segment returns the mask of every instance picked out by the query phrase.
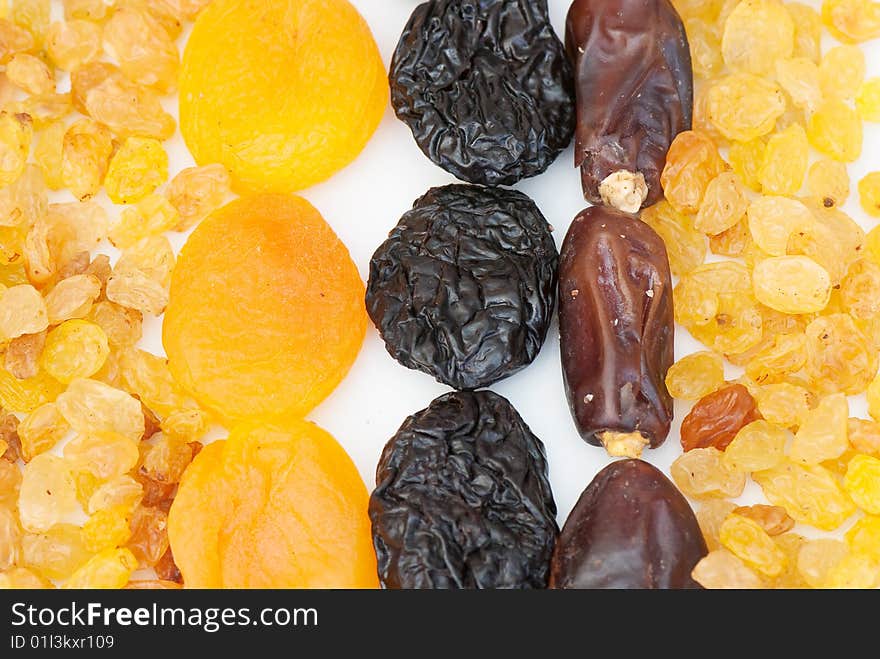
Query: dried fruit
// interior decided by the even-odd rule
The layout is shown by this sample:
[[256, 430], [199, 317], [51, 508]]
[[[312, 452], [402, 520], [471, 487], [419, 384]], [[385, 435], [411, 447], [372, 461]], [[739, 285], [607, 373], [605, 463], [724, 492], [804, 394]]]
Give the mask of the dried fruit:
[[869, 40], [880, 36], [880, 4], [872, 0], [824, 0], [822, 6], [822, 21], [835, 37], [846, 43], [856, 43]]
[[880, 172], [872, 172], [863, 177], [859, 182], [858, 187], [861, 205], [865, 212], [874, 217], [880, 217]]
[[10, 341], [7, 348], [4, 361], [6, 370], [16, 378], [20, 380], [36, 377], [39, 373], [39, 358], [45, 344], [47, 332], [43, 331], [35, 334], [25, 334]]
[[102, 54], [102, 29], [100, 25], [90, 21], [76, 19], [53, 23], [48, 29], [46, 42], [47, 54], [56, 67], [67, 72], [72, 72], [83, 64], [93, 61]]
[[791, 57], [794, 49], [795, 26], [783, 3], [778, 0], [746, 0], [737, 4], [725, 21], [722, 42], [722, 51], [725, 64], [733, 70], [760, 75], [766, 75], [772, 72], [774, 64], [777, 60]]
[[642, 1], [638, 0], [575, 0], [568, 13], [566, 28], [566, 46], [570, 60], [574, 62], [578, 105], [575, 156], [575, 164], [580, 167], [585, 198], [594, 203], [604, 203], [625, 212], [637, 212], [643, 205], [650, 206], [663, 196], [660, 181], [666, 154], [676, 135], [692, 128], [693, 78], [690, 53], [684, 25], [669, 0]]
[[806, 373], [819, 391], [831, 392], [838, 391], [848, 394], [856, 394], [864, 391], [877, 372], [877, 350], [867, 339], [848, 314], [832, 314], [814, 319], [806, 328], [807, 346], [807, 361], [805, 367]]
[[89, 551], [97, 553], [103, 550], [124, 546], [131, 535], [130, 525], [131, 511], [125, 506], [117, 506], [98, 511], [87, 520], [82, 528], [82, 536], [84, 544]]
[[14, 183], [24, 172], [33, 137], [33, 121], [30, 115], [22, 113], [10, 113], [4, 110], [0, 112], [0, 187], [5, 187]]
[[762, 574], [772, 578], [779, 575], [786, 568], [787, 558], [785, 554], [776, 544], [759, 523], [749, 518], [732, 512], [725, 520], [720, 529], [720, 540], [722, 545], [742, 560], [750, 567]]
[[667, 372], [665, 380], [668, 391], [675, 398], [693, 400], [698, 400], [721, 388], [724, 383], [724, 370], [723, 359], [715, 353], [708, 351], [701, 351], [685, 356], [670, 367]]
[[698, 563], [692, 572], [693, 579], [706, 589], [760, 589], [765, 587], [763, 581], [759, 575], [751, 569], [738, 557], [725, 549], [719, 549], [711, 552]]
[[746, 142], [772, 132], [777, 119], [783, 115], [786, 107], [786, 101], [782, 90], [773, 82], [748, 73], [737, 73], [722, 78], [714, 82], [709, 89], [707, 102], [710, 122], [728, 139]]
[[125, 204], [139, 201], [156, 190], [168, 177], [168, 156], [159, 141], [153, 138], [127, 137], [110, 161], [104, 183], [107, 192], [114, 203]]
[[131, 575], [137, 567], [137, 561], [129, 549], [106, 549], [96, 554], [72, 574], [68, 580], [64, 583], [63, 588], [68, 589], [119, 589], [124, 587], [128, 582]]
[[154, 507], [140, 506], [135, 511], [131, 520], [131, 536], [128, 542], [127, 546], [141, 563], [151, 566], [156, 565], [169, 548], [169, 541], [167, 531], [167, 516], [166, 512]]
[[527, 367], [537, 356], [546, 338], [555, 305], [558, 255], [549, 224], [532, 201], [520, 192], [471, 186], [455, 185], [432, 189], [417, 201], [371, 258], [366, 297], [367, 310], [392, 356], [405, 366], [428, 373], [441, 382], [458, 389], [484, 388]]
[[[56, 524], [44, 532], [24, 535], [22, 539], [22, 563], [28, 567], [37, 571], [46, 578], [59, 580], [68, 578], [77, 568], [88, 560], [90, 554], [85, 545], [80, 528], [71, 524]], [[47, 587], [42, 584], [38, 587]]]
[[862, 126], [860, 117], [851, 107], [842, 101], [835, 99], [826, 99], [809, 118], [807, 128], [807, 134], [811, 145], [819, 151], [832, 158], [844, 162], [851, 162], [859, 158], [862, 148]]
[[736, 174], [732, 172], [722, 172], [707, 185], [695, 222], [695, 229], [710, 235], [717, 235], [729, 229], [738, 223], [745, 215], [750, 205], [743, 185]]
[[876, 122], [880, 122], [880, 78], [875, 77], [868, 80], [860, 87], [856, 97], [856, 108], [861, 118], [866, 121]]
[[9, 80], [29, 94], [35, 96], [46, 95], [55, 92], [55, 78], [49, 67], [38, 57], [25, 53], [18, 53], [6, 64], [6, 73]]
[[98, 381], [87, 379], [76, 379], [70, 383], [68, 389], [57, 398], [57, 406], [62, 415], [74, 430], [83, 435], [98, 432], [113, 432], [118, 433], [134, 441], [139, 441], [144, 431], [144, 419], [139, 402], [127, 393]]
[[[515, 6], [502, 0], [467, 1], [437, 0], [417, 6], [403, 30], [390, 64], [391, 102], [396, 114], [411, 130], [419, 147], [434, 163], [466, 182], [506, 186], [543, 172], [569, 144], [575, 127], [574, 89], [571, 69], [562, 45], [551, 27], [546, 0]], [[358, 77], [363, 79], [362, 62], [357, 62]], [[516, 42], [516, 49], [507, 45]]]
[[756, 265], [753, 274], [754, 293], [758, 301], [771, 308], [788, 314], [803, 314], [821, 311], [827, 306], [831, 292], [831, 280], [827, 271], [810, 258], [803, 256], [782, 256], [769, 258]]
[[[388, 82], [380, 54], [367, 24], [347, 0], [299, 0], [294, 4], [278, 0], [221, 0], [212, 2], [200, 15], [186, 45], [180, 76], [180, 105], [181, 131], [198, 164], [223, 163], [231, 173], [238, 191], [290, 193], [320, 182], [351, 162], [363, 149], [383, 115], [388, 100]], [[297, 36], [295, 41], [277, 38], [278, 29]], [[301, 140], [303, 134], [313, 135], [311, 139]]]
[[813, 61], [804, 57], [776, 61], [776, 74], [777, 82], [788, 95], [794, 106], [808, 115], [815, 111], [822, 101], [822, 92], [819, 68]]
[[[760, 504], [750, 506], [736, 507], [733, 512], [740, 516], [745, 517], [758, 523], [769, 536], [778, 536], [791, 530], [796, 522], [788, 515], [784, 508], [777, 506], [772, 506]], [[780, 548], [785, 551], [784, 547]]]
[[804, 466], [791, 461], [786, 461], [771, 469], [754, 473], [753, 478], [759, 484], [770, 503], [783, 507], [792, 518], [820, 529], [829, 531], [837, 528], [855, 512], [855, 508], [833, 474], [820, 466]]
[[759, 173], [763, 165], [766, 149], [766, 145], [763, 139], [758, 138], [745, 142], [735, 142], [730, 145], [728, 152], [728, 159], [731, 167], [745, 185], [756, 192], [761, 192], [761, 182], [759, 178]]
[[110, 158], [113, 151], [112, 138], [110, 131], [100, 124], [89, 120], [81, 120], [72, 125], [65, 133], [62, 154], [62, 181], [80, 201], [86, 200], [98, 193], [104, 180]]
[[79, 378], [88, 378], [98, 372], [103, 366], [109, 354], [109, 347], [106, 335], [99, 325], [83, 320], [68, 320], [49, 332], [45, 346], [40, 357], [40, 364], [47, 373], [62, 383], [68, 384]]
[[73, 106], [79, 111], [106, 126], [121, 138], [132, 136], [151, 137], [163, 140], [174, 134], [176, 126], [174, 119], [162, 107], [159, 96], [150, 89], [141, 87], [127, 79], [117, 67], [105, 62], [91, 62], [81, 66], [72, 73], [71, 78]]
[[712, 180], [727, 169], [727, 165], [721, 157], [716, 146], [710, 137], [698, 131], [685, 131], [677, 135], [669, 148], [664, 169], [661, 176], [661, 182], [667, 201], [680, 213], [697, 213], [700, 207], [707, 187]]
[[823, 94], [828, 98], [838, 98], [844, 100], [850, 100], [854, 99], [864, 81], [866, 68], [865, 56], [860, 47], [851, 45], [845, 45], [832, 48], [823, 55], [819, 69]]
[[[378, 586], [375, 556], [371, 545], [369, 520], [367, 515], [368, 493], [351, 459], [334, 439], [318, 427], [305, 422], [293, 421], [283, 428], [240, 426], [226, 440], [209, 444], [186, 471], [168, 517], [168, 533], [175, 559], [189, 587], [283, 587], [366, 588]], [[247, 501], [234, 495], [241, 492], [249, 492]], [[222, 543], [218, 533], [224, 528]]]
[[[163, 325], [163, 341], [174, 377], [183, 388], [211, 410], [227, 420], [305, 414], [327, 396], [343, 378], [356, 357], [365, 334], [364, 287], [346, 249], [320, 215], [309, 203], [298, 197], [263, 195], [240, 200], [229, 204], [198, 226], [181, 252], [171, 285], [171, 299]], [[228, 337], [260, 337], [244, 344]], [[234, 315], [227, 312], [232, 306], [242, 311]]]
[[710, 551], [715, 551], [721, 547], [719, 536], [720, 527], [726, 517], [736, 509], [736, 504], [719, 498], [720, 499], [709, 499], [702, 501], [699, 508], [696, 512], [697, 519], [704, 538]]
[[808, 171], [807, 182], [809, 190], [815, 201], [827, 208], [842, 206], [846, 202], [850, 189], [850, 182], [846, 166], [841, 162], [830, 159], [820, 159], [813, 163]]
[[180, 218], [176, 230], [184, 231], [194, 226], [222, 205], [231, 192], [231, 181], [230, 174], [223, 165], [214, 164], [183, 169], [173, 178], [166, 192], [166, 196], [173, 207], [178, 211]]
[[856, 505], [861, 509], [870, 514], [876, 515], [880, 514], [880, 459], [866, 455], [857, 455], [850, 460], [843, 482], [843, 486]]
[[790, 437], [789, 433], [783, 429], [772, 425], [764, 420], [756, 420], [741, 428], [724, 452], [724, 462], [736, 471], [751, 472], [773, 468], [784, 460], [786, 445]]
[[581, 212], [571, 225], [562, 247], [559, 280], [561, 355], [568, 400], [579, 432], [588, 443], [607, 448], [610, 454], [637, 457], [645, 446], [657, 447], [665, 441], [672, 419], [672, 401], [665, 384], [666, 373], [674, 360], [671, 276], [662, 240], [650, 227], [627, 214], [612, 209], [595, 206]]
[[600, 471], [580, 497], [569, 516], [557, 542], [552, 561], [550, 587], [559, 589], [626, 588], [680, 589], [698, 587], [691, 577], [691, 570], [708, 552], [696, 518], [685, 498], [660, 471], [643, 461], [630, 459], [614, 462]]
[[714, 447], [722, 451], [733, 441], [740, 429], [759, 418], [754, 400], [745, 387], [739, 384], [734, 384], [702, 397], [682, 422], [681, 431], [681, 442], [685, 452], [700, 448]]
[[694, 228], [694, 219], [690, 216], [677, 212], [666, 200], [662, 200], [656, 204], [643, 210], [640, 216], [643, 222], [652, 227], [663, 240], [667, 249], [671, 271], [674, 276], [682, 276], [702, 264], [706, 256], [706, 237]]
[[[437, 399], [426, 409], [408, 418], [384, 449], [377, 471], [377, 486], [370, 499], [369, 507], [380, 582], [387, 588], [546, 588], [550, 570], [550, 560], [558, 530], [555, 519], [556, 508], [548, 480], [543, 446], [507, 400], [489, 391], [451, 393]], [[461, 479], [462, 468], [472, 476]]]
[[763, 163], [758, 173], [763, 193], [771, 195], [793, 195], [801, 189], [807, 170], [809, 154], [809, 145], [806, 133], [800, 123], [794, 123], [786, 129], [771, 136], [767, 143]]
[[122, 6], [116, 9], [104, 25], [103, 34], [103, 45], [109, 55], [118, 62], [123, 73], [131, 80], [140, 85], [154, 87], [165, 94], [176, 87], [180, 57], [173, 39], [158, 20], [148, 11], [140, 11], [131, 7]]
[[672, 463], [670, 470], [671, 475], [676, 484], [685, 495], [697, 499], [703, 499], [721, 497], [737, 497], [743, 492], [746, 481], [746, 474], [729, 466], [724, 460], [724, 453], [713, 447], [693, 449], [684, 453]]
[[801, 370], [806, 361], [806, 338], [803, 333], [793, 333], [789, 334], [776, 334], [770, 342], [757, 352], [746, 364], [746, 375], [757, 384], [767, 384], [780, 383], [788, 376]]
[[843, 560], [848, 553], [848, 549], [845, 543], [837, 539], [827, 538], [819, 538], [805, 541], [798, 554], [798, 570], [806, 582], [814, 588], [823, 588], [827, 586], [829, 574], [833, 568]]
[[785, 6], [794, 23], [795, 29], [795, 37], [794, 56], [799, 57], [805, 57], [818, 64], [820, 57], [822, 22], [819, 14], [813, 7], [797, 2], [786, 2]]
[[18, 502], [19, 513], [22, 526], [25, 530], [38, 533], [47, 531], [66, 516], [78, 508], [74, 483], [69, 466], [65, 460], [54, 455], [44, 453], [35, 457], [25, 465]]
[[66, 435], [70, 427], [58, 410], [57, 406], [53, 403], [47, 403], [33, 410], [18, 426], [18, 433], [22, 444], [23, 458], [25, 462], [31, 461], [35, 456], [52, 448]]

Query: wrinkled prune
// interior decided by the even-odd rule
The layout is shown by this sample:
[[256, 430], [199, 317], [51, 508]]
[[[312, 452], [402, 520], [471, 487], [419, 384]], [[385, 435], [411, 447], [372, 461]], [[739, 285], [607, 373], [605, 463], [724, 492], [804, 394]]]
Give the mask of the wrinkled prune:
[[562, 366], [570, 407], [580, 434], [589, 443], [606, 448], [611, 455], [638, 457], [645, 445], [656, 447], [663, 443], [669, 431], [673, 413], [673, 401], [666, 387], [665, 376], [674, 359], [674, 330], [671, 275], [664, 243], [654, 230], [633, 216], [605, 207], [594, 206], [581, 212], [572, 223], [562, 247], [559, 282], [559, 310]]
[[405, 366], [431, 374], [441, 382], [458, 389], [477, 389], [491, 384], [522, 369], [535, 359], [546, 337], [554, 306], [558, 253], [547, 222], [534, 203], [524, 194], [510, 190], [461, 185], [453, 185], [430, 190], [405, 214], [372, 258], [366, 296], [367, 311], [384, 339], [389, 354]]
[[556, 509], [549, 483], [543, 445], [507, 400], [489, 391], [451, 393], [434, 400], [428, 408], [408, 418], [385, 447], [377, 469], [376, 488], [371, 497], [369, 508], [380, 581], [385, 588], [545, 588], [548, 580], [550, 559], [558, 530], [555, 518]]
[[593, 203], [604, 203], [633, 213], [659, 200], [662, 195], [660, 179], [668, 149], [677, 133], [691, 129], [693, 110], [693, 75], [689, 47], [683, 23], [669, 0], [575, 0], [567, 17], [566, 46], [570, 58], [574, 63], [577, 95], [576, 166], [581, 167], [584, 196]]
[[555, 548], [552, 562], [550, 587], [561, 589], [692, 589], [701, 587], [690, 577], [692, 569], [708, 550], [696, 518], [686, 499], [660, 471], [644, 461], [629, 459], [611, 463], [601, 471], [584, 491], [567, 519]]
[[543, 172], [570, 143], [574, 130], [574, 90], [571, 70], [562, 45], [550, 24], [546, 0], [430, 0], [416, 7], [401, 36], [390, 67], [392, 103], [398, 117], [409, 126], [420, 148], [432, 161], [461, 180], [491, 185], [508, 185]]

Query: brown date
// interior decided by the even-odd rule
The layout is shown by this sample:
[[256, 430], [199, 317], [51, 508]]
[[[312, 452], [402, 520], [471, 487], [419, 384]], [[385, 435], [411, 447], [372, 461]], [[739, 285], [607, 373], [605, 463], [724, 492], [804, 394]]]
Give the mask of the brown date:
[[656, 447], [664, 442], [669, 431], [673, 414], [673, 401], [666, 387], [665, 376], [674, 359], [674, 330], [671, 276], [665, 244], [653, 229], [633, 216], [610, 208], [595, 206], [581, 212], [572, 223], [562, 246], [559, 282], [559, 312], [562, 366], [569, 403], [577, 428], [584, 439], [616, 456], [639, 457], [645, 445]]
[[689, 414], [683, 419], [681, 429], [681, 443], [684, 451], [712, 447], [724, 451], [741, 429], [750, 423], [761, 418], [756, 402], [746, 387], [740, 384], [733, 384], [705, 396], [696, 403]]
[[584, 194], [587, 200], [631, 212], [655, 203], [663, 196], [660, 179], [669, 147], [677, 133], [691, 129], [693, 110], [693, 72], [688, 42], [682, 20], [669, 0], [574, 0], [568, 14], [566, 28], [566, 49], [575, 69], [577, 116], [575, 164], [581, 168]]
[[562, 589], [692, 589], [700, 587], [690, 576], [694, 566], [708, 551], [696, 518], [687, 501], [670, 480], [649, 463], [634, 458], [611, 463], [601, 471], [584, 491], [567, 519], [556, 545], [551, 564], [550, 588]]

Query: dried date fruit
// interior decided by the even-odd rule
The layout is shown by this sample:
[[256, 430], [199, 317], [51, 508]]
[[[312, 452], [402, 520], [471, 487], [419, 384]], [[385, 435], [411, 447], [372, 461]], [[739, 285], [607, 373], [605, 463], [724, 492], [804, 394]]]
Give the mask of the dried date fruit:
[[366, 309], [385, 342], [389, 354], [405, 366], [427, 373], [458, 390], [485, 387], [522, 369], [535, 359], [545, 340], [553, 312], [558, 255], [548, 223], [532, 200], [517, 191], [460, 185], [430, 189], [405, 215], [372, 257], [366, 296]]
[[575, 68], [577, 111], [575, 159], [581, 170], [585, 198], [594, 203], [604, 203], [628, 212], [635, 212], [658, 201], [663, 194], [660, 181], [668, 149], [678, 133], [691, 129], [693, 110], [693, 71], [685, 28], [670, 0], [576, 0], [567, 14], [566, 47]]
[[580, 213], [574, 220], [564, 241], [560, 260], [559, 307], [562, 364], [570, 408], [581, 436], [591, 444], [605, 447], [611, 455], [638, 457], [645, 446], [655, 448], [663, 443], [669, 431], [673, 413], [673, 403], [665, 382], [666, 373], [674, 361], [673, 346], [674, 332], [671, 275], [663, 241], [652, 228], [632, 216], [606, 207], [594, 206]]
[[555, 518], [556, 509], [549, 483], [543, 445], [507, 400], [489, 391], [451, 393], [434, 400], [428, 408], [408, 418], [385, 447], [377, 470], [376, 485], [369, 506], [380, 581], [385, 588], [545, 588], [549, 574], [550, 560], [558, 530]]
[[543, 172], [570, 143], [574, 129], [574, 93], [571, 70], [562, 45], [551, 27], [546, 0], [513, 3], [508, 0], [431, 0], [417, 6], [402, 33], [390, 66], [391, 100], [398, 118], [410, 127], [420, 148], [433, 162], [463, 181], [493, 185], [508, 185]]
[[760, 418], [755, 401], [746, 387], [740, 384], [735, 384], [712, 393], [700, 400], [682, 422], [681, 433], [681, 442], [684, 450], [688, 451], [698, 448], [714, 447], [723, 451], [734, 439], [739, 431], [748, 424]]
[[685, 498], [668, 478], [649, 463], [640, 460], [628, 459], [612, 463], [600, 471], [583, 493], [565, 523], [553, 554], [550, 587], [572, 589], [619, 588], [634, 589], [692, 589], [700, 587], [691, 577], [691, 570], [708, 552], [698, 521]]

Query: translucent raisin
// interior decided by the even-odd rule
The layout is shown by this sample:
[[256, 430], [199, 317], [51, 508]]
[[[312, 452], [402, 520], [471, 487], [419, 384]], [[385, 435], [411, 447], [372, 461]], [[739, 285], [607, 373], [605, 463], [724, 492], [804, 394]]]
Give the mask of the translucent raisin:
[[667, 371], [666, 382], [667, 388], [672, 396], [679, 399], [696, 400], [704, 397], [721, 388], [724, 383], [724, 373], [723, 360], [720, 355], [706, 350], [688, 355], [679, 360]]
[[798, 123], [794, 123], [782, 131], [771, 136], [767, 143], [764, 160], [758, 174], [763, 193], [773, 195], [793, 195], [801, 189], [807, 169], [809, 153], [809, 145], [805, 129]]
[[737, 507], [733, 510], [737, 514], [757, 522], [765, 531], [770, 536], [779, 536], [791, 530], [796, 522], [788, 515], [784, 508], [777, 506], [773, 506], [761, 504], [747, 506]]
[[775, 467], [784, 460], [786, 445], [790, 438], [790, 433], [763, 420], [758, 420], [750, 423], [739, 430], [735, 437], [724, 451], [724, 462], [737, 471], [749, 472], [758, 471]]
[[745, 387], [737, 383], [714, 392], [702, 398], [692, 409], [682, 422], [681, 433], [681, 442], [685, 452], [700, 448], [713, 447], [723, 451], [733, 440], [741, 428], [759, 418], [755, 402]]
[[771, 577], [778, 576], [786, 567], [787, 557], [757, 521], [733, 512], [725, 519], [720, 529], [720, 543], [752, 568], [764, 575]]
[[684, 213], [698, 213], [706, 188], [713, 179], [728, 168], [721, 157], [716, 146], [710, 137], [697, 131], [685, 131], [677, 136], [670, 147], [661, 180], [667, 201], [678, 211]]
[[722, 497], [727, 498], [738, 497], [744, 490], [746, 479], [746, 474], [727, 465], [723, 459], [723, 452], [713, 447], [694, 449], [683, 454], [672, 463], [670, 472], [675, 482], [685, 495], [698, 499]]
[[859, 158], [862, 148], [862, 125], [861, 120], [855, 110], [842, 101], [835, 99], [826, 99], [810, 117], [808, 122], [807, 133], [811, 145], [822, 153], [834, 159], [844, 162], [852, 162]]
[[709, 88], [707, 101], [709, 117], [714, 126], [728, 139], [746, 142], [770, 133], [776, 125], [776, 120], [784, 114], [786, 107], [786, 99], [781, 89], [775, 83], [748, 73], [740, 73], [727, 76], [718, 80]]

